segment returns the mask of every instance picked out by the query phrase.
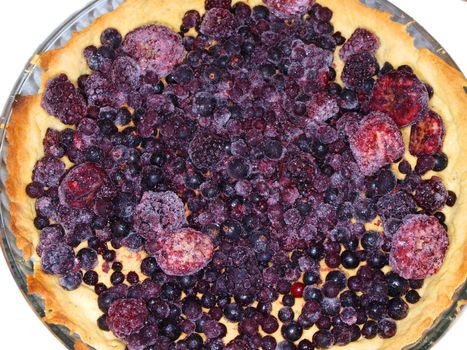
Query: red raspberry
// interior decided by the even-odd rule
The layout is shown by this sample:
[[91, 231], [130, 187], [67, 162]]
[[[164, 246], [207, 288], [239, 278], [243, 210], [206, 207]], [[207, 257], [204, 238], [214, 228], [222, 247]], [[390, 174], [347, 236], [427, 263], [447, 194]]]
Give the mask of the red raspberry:
[[426, 87], [414, 74], [407, 71], [399, 70], [394, 70], [384, 75], [378, 79], [373, 90], [373, 95], [370, 104], [371, 109], [387, 113], [400, 127], [410, 125], [414, 123], [428, 112], [428, 103], [429, 97]]
[[301, 15], [308, 11], [315, 2], [315, 0], [264, 0], [265, 3], [272, 12], [276, 15], [280, 17], [288, 17], [296, 15]]
[[71, 208], [82, 209], [91, 205], [94, 200], [96, 194], [101, 187], [107, 180], [107, 173], [97, 164], [88, 162], [76, 166], [70, 169], [63, 179], [59, 186], [59, 197], [61, 204]]
[[144, 301], [139, 299], [119, 299], [112, 304], [108, 312], [107, 323], [110, 329], [115, 335], [118, 338], [123, 340], [131, 335], [136, 333], [142, 329], [149, 316], [148, 310]]
[[181, 37], [167, 27], [159, 25], [147, 25], [138, 28], [127, 34], [123, 43], [122, 48], [125, 53], [137, 60], [143, 71], [151, 71], [160, 76], [166, 76], [177, 64], [181, 62], [185, 54], [185, 49], [184, 49]]
[[190, 228], [184, 228], [158, 238], [155, 242], [150, 243], [149, 251], [154, 252], [154, 255], [161, 269], [168, 275], [177, 276], [190, 275], [196, 273], [207, 265], [212, 258], [214, 251], [214, 245], [210, 237], [205, 234]]
[[353, 55], [363, 53], [363, 52], [374, 53], [376, 52], [380, 45], [379, 39], [371, 32], [367, 30], [362, 28], [357, 28], [341, 49], [339, 53], [341, 60], [345, 61]]
[[393, 238], [391, 251], [389, 259], [391, 267], [402, 277], [408, 279], [423, 279], [438, 272], [443, 262], [448, 245], [448, 237], [446, 231], [435, 217], [424, 215], [410, 215], [406, 217]]
[[393, 162], [404, 155], [404, 144], [401, 132], [393, 120], [383, 113], [376, 112], [372, 112], [362, 119], [355, 134], [348, 135], [351, 149], [354, 156], [363, 174], [367, 176], [374, 174], [382, 167]]
[[307, 112], [309, 117], [317, 121], [325, 121], [333, 117], [338, 114], [339, 110], [339, 106], [337, 100], [335, 96], [325, 92], [319, 92], [314, 94], [313, 94], [310, 100], [307, 104]]
[[441, 151], [445, 134], [445, 130], [443, 122], [440, 116], [431, 110], [428, 114], [411, 127], [411, 131], [409, 149], [410, 153], [415, 156], [426, 155], [433, 155]]

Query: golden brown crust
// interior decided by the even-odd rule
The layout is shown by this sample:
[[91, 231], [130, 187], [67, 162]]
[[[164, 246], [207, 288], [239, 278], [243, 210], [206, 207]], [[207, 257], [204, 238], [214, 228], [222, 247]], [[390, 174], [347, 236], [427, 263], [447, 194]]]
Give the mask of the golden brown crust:
[[[441, 313], [451, 305], [454, 292], [465, 281], [467, 274], [467, 215], [467, 197], [464, 192], [467, 187], [467, 160], [463, 156], [467, 150], [467, 140], [459, 131], [467, 126], [467, 101], [463, 88], [467, 83], [463, 75], [428, 50], [415, 48], [405, 26], [392, 21], [389, 14], [368, 8], [357, 0], [320, 0], [322, 4], [334, 10], [333, 25], [348, 38], [356, 27], [364, 27], [374, 32], [380, 37], [382, 45], [377, 54], [379, 62], [389, 61], [395, 65], [408, 64], [412, 66], [421, 79], [431, 84], [436, 92], [430, 103], [431, 107], [442, 116], [445, 122], [447, 134], [443, 150], [450, 157], [449, 167], [441, 175], [448, 188], [456, 192], [459, 198], [456, 207], [444, 210], [449, 228], [450, 245], [444, 265], [438, 274], [426, 280], [421, 301], [410, 309], [409, 315], [405, 320], [398, 322], [399, 331], [393, 339], [383, 339], [363, 340], [349, 344], [346, 349], [370, 349], [391, 350], [400, 349], [417, 341]], [[73, 292], [65, 292], [58, 285], [55, 277], [42, 273], [34, 249], [38, 240], [38, 233], [32, 223], [34, 216], [34, 201], [26, 196], [24, 188], [29, 181], [34, 164], [42, 155], [42, 139], [48, 126], [60, 129], [65, 126], [40, 108], [40, 95], [18, 98], [14, 106], [12, 119], [8, 127], [8, 149], [7, 166], [9, 174], [7, 181], [7, 191], [10, 201], [11, 224], [19, 248], [23, 250], [26, 259], [31, 258], [36, 262], [34, 276], [28, 276], [29, 292], [39, 294], [44, 298], [46, 306], [46, 322], [66, 325], [73, 333], [78, 334], [84, 342], [99, 350], [125, 348], [110, 333], [99, 331], [95, 322], [100, 313], [97, 307], [95, 295], [90, 288], [84, 286]], [[85, 46], [92, 44], [98, 45], [100, 33], [107, 27], [115, 27], [124, 34], [136, 27], [147, 23], [158, 22], [169, 26], [177, 30], [184, 12], [189, 9], [196, 9], [203, 13], [203, 0], [128, 0], [116, 10], [99, 18], [81, 32], [75, 33], [65, 47], [42, 54], [38, 59], [43, 69], [41, 92], [48, 78], [64, 72], [74, 81], [89, 70], [81, 53]], [[343, 65], [336, 54], [336, 66], [338, 73]], [[84, 343], [78, 343], [75, 348], [79, 350], [88, 349]], [[235, 330], [229, 325], [229, 338], [233, 337]], [[252, 5], [259, 4], [259, 0], [245, 1]], [[407, 142], [408, 132], [407, 127], [403, 134]], [[305, 332], [305, 336], [310, 336], [314, 329]], [[414, 158], [408, 155], [408, 159], [413, 162]]]

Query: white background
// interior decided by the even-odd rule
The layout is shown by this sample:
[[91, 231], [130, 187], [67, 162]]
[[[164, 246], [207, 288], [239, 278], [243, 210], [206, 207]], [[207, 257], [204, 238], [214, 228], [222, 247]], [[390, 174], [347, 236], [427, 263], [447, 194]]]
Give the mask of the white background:
[[[2, 1], [0, 5], [0, 104], [2, 108], [19, 74], [30, 56], [42, 41], [71, 14], [87, 4], [88, 0], [65, 1], [61, 0], [46, 0], [34, 1], [16, 0], [14, 1]], [[64, 348], [46, 328], [41, 324], [19, 291], [6, 265], [4, 258], [0, 256], [0, 349], [15, 349], [60, 350]], [[432, 34], [451, 55], [464, 73], [467, 73], [467, 48], [465, 39], [467, 34], [467, 2], [460, 0], [391, 0], [394, 4], [413, 17]], [[432, 350], [459, 349], [464, 348], [467, 341], [467, 316], [465, 312], [457, 321], [452, 328]]]

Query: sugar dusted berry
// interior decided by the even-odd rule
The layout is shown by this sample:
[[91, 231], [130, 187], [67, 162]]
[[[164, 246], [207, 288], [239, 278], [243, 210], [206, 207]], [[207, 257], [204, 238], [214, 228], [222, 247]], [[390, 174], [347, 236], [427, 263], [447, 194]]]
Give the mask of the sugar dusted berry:
[[155, 239], [160, 234], [166, 231], [176, 230], [186, 224], [185, 212], [184, 205], [180, 198], [173, 192], [169, 191], [163, 192], [156, 192], [148, 191], [143, 193], [140, 203], [136, 207], [133, 218], [134, 228], [139, 235], [147, 239]]
[[155, 242], [150, 244], [155, 246], [150, 249], [155, 252], [154, 255], [161, 269], [168, 275], [177, 276], [190, 275], [195, 273], [206, 266], [211, 261], [214, 251], [214, 245], [210, 237], [205, 234], [190, 228], [184, 228], [158, 238]]
[[348, 135], [352, 152], [360, 168], [364, 175], [372, 175], [385, 165], [392, 163], [397, 159], [403, 156], [405, 147], [400, 130], [394, 122], [384, 113], [372, 112], [362, 119], [355, 134]]
[[311, 98], [307, 103], [307, 113], [309, 117], [317, 121], [325, 121], [335, 116], [339, 112], [339, 108], [336, 97], [331, 94], [323, 92], [318, 92], [320, 93], [313, 94]]
[[48, 113], [54, 116], [64, 123], [67, 124], [75, 124], [86, 115], [86, 104], [84, 98], [77, 90], [65, 74], [61, 74], [49, 80], [46, 85], [45, 91], [43, 95], [41, 105]]
[[379, 48], [380, 44], [378, 37], [373, 33], [367, 30], [362, 28], [357, 28], [341, 49], [339, 53], [341, 60], [345, 61], [353, 55], [362, 53], [367, 52], [373, 54]]
[[200, 32], [205, 35], [216, 39], [223, 38], [227, 37], [232, 34], [234, 27], [235, 22], [234, 17], [230, 11], [226, 9], [222, 8], [212, 8], [206, 12], [203, 18], [200, 28]]
[[107, 178], [106, 172], [98, 165], [94, 163], [83, 163], [70, 169], [62, 180], [59, 187], [59, 196], [61, 204], [72, 208], [81, 209], [92, 204], [97, 192], [105, 182]]
[[143, 71], [151, 71], [160, 76], [166, 76], [176, 65], [182, 61], [185, 53], [181, 37], [165, 26], [152, 24], [137, 28], [126, 35], [121, 49], [130, 56], [137, 60]]
[[61, 178], [65, 171], [65, 164], [61, 160], [51, 156], [47, 156], [36, 162], [33, 170], [32, 179], [36, 182], [50, 187], [58, 185]]
[[442, 181], [439, 177], [434, 176], [428, 180], [424, 180], [417, 186], [414, 198], [418, 205], [424, 209], [430, 212], [434, 212], [442, 208], [446, 204], [448, 196], [448, 192], [444, 185]]
[[72, 249], [68, 246], [63, 243], [54, 243], [44, 247], [42, 253], [41, 262], [42, 270], [47, 273], [50, 274], [62, 275], [67, 273], [72, 270], [75, 265], [75, 256]]
[[372, 77], [378, 72], [379, 66], [377, 61], [374, 55], [368, 52], [361, 52], [363, 53], [353, 55], [346, 60], [342, 74], [342, 80], [347, 87], [355, 88], [359, 87], [363, 87], [368, 78]]
[[108, 312], [107, 321], [110, 330], [120, 339], [125, 339], [131, 335], [136, 333], [142, 329], [149, 316], [148, 313], [145, 302], [138, 299], [120, 299], [112, 303]]
[[289, 17], [297, 15], [301, 15], [307, 12], [315, 2], [315, 0], [265, 0], [265, 3], [274, 14], [280, 17]]
[[373, 110], [380, 111], [386, 113], [395, 121], [397, 125], [401, 127], [413, 124], [428, 113], [428, 93], [424, 84], [412, 73], [402, 70], [394, 70], [384, 75], [378, 79], [374, 88], [370, 105]]
[[440, 116], [433, 111], [431, 111], [411, 127], [409, 150], [411, 154], [416, 156], [425, 155], [433, 155], [440, 152], [442, 148], [445, 131], [444, 124]]
[[390, 265], [399, 275], [407, 279], [423, 279], [436, 273], [440, 268], [443, 262], [448, 245], [448, 237], [446, 231], [435, 217], [424, 215], [410, 215], [405, 218], [403, 223], [399, 228], [392, 240], [392, 247], [389, 258]]

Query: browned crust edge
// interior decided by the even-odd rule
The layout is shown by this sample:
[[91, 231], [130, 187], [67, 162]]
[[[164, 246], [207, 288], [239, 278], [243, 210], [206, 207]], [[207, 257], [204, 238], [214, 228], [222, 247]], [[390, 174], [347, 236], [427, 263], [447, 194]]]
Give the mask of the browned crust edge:
[[[449, 272], [443, 270], [426, 284], [432, 287], [433, 280], [437, 293], [428, 305], [429, 313], [421, 305], [414, 307], [406, 332], [398, 332], [397, 337], [384, 341], [379, 339], [350, 344], [347, 349], [400, 349], [418, 340], [440, 314], [450, 306], [456, 289], [465, 281], [467, 274], [467, 241], [465, 228], [467, 221], [462, 214], [467, 212], [467, 202], [464, 203], [464, 191], [467, 187], [467, 161], [460, 157], [467, 149], [467, 140], [455, 129], [467, 126], [467, 101], [463, 88], [467, 83], [463, 75], [427, 49], [416, 50], [413, 45], [413, 40], [407, 32], [405, 26], [392, 21], [389, 14], [367, 7], [358, 1], [323, 0], [319, 3], [331, 8], [335, 13], [333, 21], [337, 30], [341, 30], [347, 38], [358, 25], [376, 32], [382, 39], [382, 48], [377, 52], [380, 62], [385, 59], [397, 64], [407, 63], [415, 66], [416, 73], [424, 80], [434, 86], [436, 93], [431, 102], [432, 108], [444, 116], [447, 128], [447, 141], [452, 139], [455, 147], [449, 147], [450, 152], [450, 165], [442, 176], [459, 195], [458, 207], [447, 209], [448, 218], [455, 230], [450, 231], [451, 251], [456, 247], [455, 260], [457, 267], [449, 266]], [[13, 114], [8, 127], [8, 144], [7, 169], [9, 174], [6, 187], [10, 203], [11, 226], [19, 247], [24, 253], [25, 260], [34, 257], [34, 249], [38, 234], [31, 224], [34, 202], [25, 195], [24, 188], [29, 180], [32, 165], [42, 154], [41, 140], [44, 134], [32, 135], [31, 124], [42, 123], [43, 119], [59, 128], [63, 126], [49, 118], [44, 112], [38, 112], [41, 95], [31, 96], [18, 96], [13, 107]], [[178, 13], [189, 7], [202, 10], [202, 0], [193, 0], [188, 6], [181, 1], [151, 0], [128, 0], [116, 10], [100, 17], [84, 30], [75, 34], [63, 48], [44, 53], [38, 58], [43, 69], [41, 92], [48, 78], [65, 70], [73, 81], [87, 70], [83, 58], [70, 68], [66, 68], [67, 56], [78, 57], [77, 52], [86, 44], [98, 44], [99, 33], [106, 27], [111, 26], [123, 29], [123, 33], [138, 25], [153, 21], [157, 21], [167, 25], [173, 24], [170, 16], [164, 19], [169, 12]], [[46, 306], [45, 322], [65, 325], [74, 333], [78, 333], [85, 342], [99, 349], [123, 349], [122, 344], [101, 336], [97, 339], [75, 322], [70, 321], [64, 306], [58, 301], [65, 292], [53, 288], [57, 285], [55, 277], [43, 274], [39, 269], [35, 269], [35, 276], [28, 276], [29, 292], [39, 294], [44, 298]], [[141, 11], [150, 12], [150, 9], [165, 11], [164, 15], [149, 17]], [[80, 342], [75, 346], [77, 350], [88, 349], [84, 343]], [[123, 14], [131, 14], [131, 20], [122, 23]], [[259, 0], [249, 0], [250, 5], [259, 4]], [[343, 65], [336, 59], [337, 69]], [[30, 149], [27, 145], [32, 145], [39, 149]], [[398, 52], [392, 51], [399, 46]], [[94, 326], [96, 333], [100, 331]], [[132, 18], [139, 15], [140, 19]]]

